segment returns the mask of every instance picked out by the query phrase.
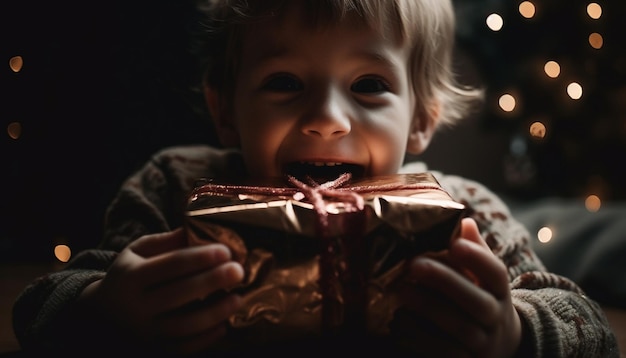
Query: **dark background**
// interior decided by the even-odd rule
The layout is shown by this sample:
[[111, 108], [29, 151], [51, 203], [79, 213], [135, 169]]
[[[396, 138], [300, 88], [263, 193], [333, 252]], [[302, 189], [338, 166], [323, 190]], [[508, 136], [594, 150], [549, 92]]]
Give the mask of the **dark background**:
[[[0, 118], [3, 130], [0, 140], [2, 164], [0, 238], [0, 261], [49, 260], [54, 245], [67, 242], [75, 252], [98, 243], [105, 208], [122, 181], [157, 149], [173, 144], [214, 141], [208, 122], [191, 109], [188, 96], [182, 90], [190, 68], [190, 59], [186, 52], [185, 35], [191, 1], [118, 1], [97, 3], [72, 1], [17, 1], [0, 4], [1, 52], [0, 84], [2, 88]], [[5, 130], [10, 122], [21, 122], [22, 134], [18, 140], [10, 139]], [[24, 64], [21, 72], [15, 73], [8, 66], [9, 59], [17, 55], [24, 57]]]
[[[124, 178], [145, 161], [157, 149], [177, 143], [215, 142], [208, 120], [194, 111], [185, 88], [191, 75], [192, 62], [186, 51], [186, 31], [193, 6], [191, 1], [174, 0], [93, 2], [56, 1], [4, 1], [0, 6], [0, 124], [3, 129], [0, 139], [1, 176], [0, 262], [51, 261], [54, 244], [68, 243], [74, 252], [93, 246], [99, 241], [104, 210]], [[584, 9], [588, 2], [576, 0], [537, 0], [538, 16], [524, 20], [517, 12], [518, 1], [490, 0], [456, 0], [459, 17], [459, 69], [465, 82], [486, 84], [488, 89], [485, 108], [452, 130], [443, 130], [422, 158], [433, 168], [478, 179], [505, 196], [526, 201], [548, 196], [581, 197], [597, 192], [606, 201], [625, 200], [626, 164], [626, 56], [624, 32], [625, 1], [602, 1], [603, 15], [599, 20], [587, 19]], [[549, 83], [537, 75], [533, 64], [555, 58], [564, 65], [563, 82], [569, 76], [584, 84], [586, 96], [575, 104], [564, 99], [557, 80]], [[513, 90], [521, 94], [520, 109], [505, 115], [494, 104], [502, 93]], [[548, 126], [548, 137], [538, 142], [526, 134], [529, 123], [540, 118]], [[495, 33], [484, 26], [484, 18], [496, 11], [506, 19], [503, 30]], [[585, 39], [592, 31], [602, 32], [606, 45], [600, 50], [591, 49]], [[9, 137], [5, 130], [11, 122], [20, 122], [23, 132], [17, 140]], [[9, 58], [19, 55], [25, 60], [22, 70], [16, 73], [8, 67]], [[512, 143], [523, 144], [524, 151], [513, 150]]]

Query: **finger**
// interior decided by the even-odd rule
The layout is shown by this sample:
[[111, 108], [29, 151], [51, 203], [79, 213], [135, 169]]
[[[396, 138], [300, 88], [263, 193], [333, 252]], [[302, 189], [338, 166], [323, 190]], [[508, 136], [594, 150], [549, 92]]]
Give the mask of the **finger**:
[[481, 235], [477, 224], [475, 220], [471, 218], [464, 218], [461, 222], [461, 230], [460, 237], [471, 241], [476, 243], [480, 245], [486, 249], [491, 250], [487, 244], [483, 239]]
[[[490, 249], [486, 243], [482, 238], [476, 222], [473, 218], [464, 218], [461, 222], [461, 227], [460, 234], [452, 240], [450, 247], [460, 240], [468, 240], [478, 244], [490, 252]], [[448, 254], [442, 259], [438, 258], [438, 260], [449, 265], [461, 273], [474, 283], [478, 285], [479, 281], [471, 271], [463, 267], [462, 262], [459, 264], [453, 260], [451, 260]]]
[[483, 325], [477, 321], [466, 312], [462, 310], [454, 303], [448, 299], [430, 290], [413, 290], [412, 298], [414, 302], [409, 308], [411, 314], [431, 322], [435, 325], [448, 336], [466, 350], [475, 351], [480, 347], [487, 343], [488, 337]]
[[176, 309], [190, 302], [203, 299], [216, 292], [234, 287], [242, 281], [244, 277], [244, 271], [242, 266], [236, 262], [227, 262], [217, 267], [204, 271], [176, 280], [170, 282], [166, 284], [154, 287], [149, 292], [148, 299], [156, 308], [162, 312]]
[[218, 266], [230, 260], [231, 256], [230, 250], [224, 245], [215, 243], [201, 246], [187, 247], [158, 255], [145, 260], [139, 269], [137, 274], [142, 276], [147, 285], [163, 285], [170, 281]]
[[170, 232], [156, 233], [142, 236], [128, 245], [128, 248], [132, 250], [136, 255], [146, 258], [150, 257], [187, 246], [186, 235], [181, 227]]
[[163, 335], [170, 337], [189, 337], [194, 336], [223, 325], [231, 315], [235, 314], [241, 307], [243, 303], [242, 299], [239, 295], [231, 294], [223, 297], [217, 300], [209, 300], [208, 303], [200, 302], [192, 305], [192, 309], [184, 308], [178, 311], [162, 316], [160, 323]]
[[455, 264], [472, 273], [472, 276], [477, 280], [479, 285], [496, 297], [499, 300], [507, 297], [510, 293], [508, 272], [503, 262], [492, 253], [490, 249], [471, 241], [461, 238], [450, 245], [450, 258]]
[[481, 288], [477, 286], [462, 274], [450, 267], [438, 261], [425, 257], [417, 257], [410, 264], [410, 279], [416, 285], [439, 293], [453, 302], [477, 321], [482, 322], [481, 312], [496, 310], [497, 303], [492, 295]]

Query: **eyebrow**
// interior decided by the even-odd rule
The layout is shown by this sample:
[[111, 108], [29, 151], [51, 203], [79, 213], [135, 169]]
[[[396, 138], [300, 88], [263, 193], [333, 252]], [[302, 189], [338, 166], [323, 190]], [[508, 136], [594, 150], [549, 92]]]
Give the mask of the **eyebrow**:
[[[371, 51], [355, 51], [354, 53], [348, 54], [347, 58], [350, 60], [354, 59], [359, 60], [365, 59], [368, 62], [379, 64], [390, 69], [402, 67], [402, 64], [392, 60], [383, 54]], [[283, 57], [288, 57], [290, 52], [287, 47], [282, 47], [280, 48], [274, 47], [270, 49], [267, 48], [260, 52], [254, 59], [256, 63], [271, 61]]]
[[372, 63], [376, 66], [379, 66], [383, 68], [395, 77], [396, 79], [402, 76], [401, 72], [405, 65], [403, 62], [397, 61], [392, 60], [390, 56], [387, 56], [383, 53], [372, 51], [366, 51], [357, 51], [349, 55], [349, 58], [354, 58], [359, 60], [365, 59], [367, 63]]
[[394, 61], [393, 61], [388, 57], [382, 54], [377, 52], [367, 51], [359, 51], [352, 54], [348, 57], [353, 58], [365, 58], [372, 62], [380, 63], [386, 67], [391, 68], [400, 67], [403, 65]]

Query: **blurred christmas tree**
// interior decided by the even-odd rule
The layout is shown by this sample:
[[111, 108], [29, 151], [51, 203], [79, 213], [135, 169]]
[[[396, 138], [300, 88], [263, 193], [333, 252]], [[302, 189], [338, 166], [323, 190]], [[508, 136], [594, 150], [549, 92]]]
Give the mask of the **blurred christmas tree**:
[[626, 57], [624, 22], [626, 13], [626, 1], [543, 0], [523, 1], [497, 0], [454, 0], [459, 21], [458, 29], [459, 45], [474, 57], [487, 87], [487, 95], [482, 124], [486, 130], [504, 131], [510, 138], [510, 148], [503, 170], [512, 193], [526, 196], [559, 195], [568, 197], [594, 195], [610, 200], [626, 198]]

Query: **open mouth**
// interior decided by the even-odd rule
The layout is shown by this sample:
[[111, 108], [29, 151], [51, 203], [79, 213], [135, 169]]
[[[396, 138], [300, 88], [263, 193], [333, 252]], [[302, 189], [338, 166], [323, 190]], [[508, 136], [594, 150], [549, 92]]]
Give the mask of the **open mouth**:
[[345, 173], [351, 173], [353, 178], [364, 176], [364, 169], [362, 166], [354, 164], [333, 162], [317, 162], [301, 161], [299, 162], [290, 163], [285, 166], [285, 173], [294, 177], [300, 180], [305, 180], [309, 177], [319, 183], [330, 181], [336, 179], [341, 175]]

